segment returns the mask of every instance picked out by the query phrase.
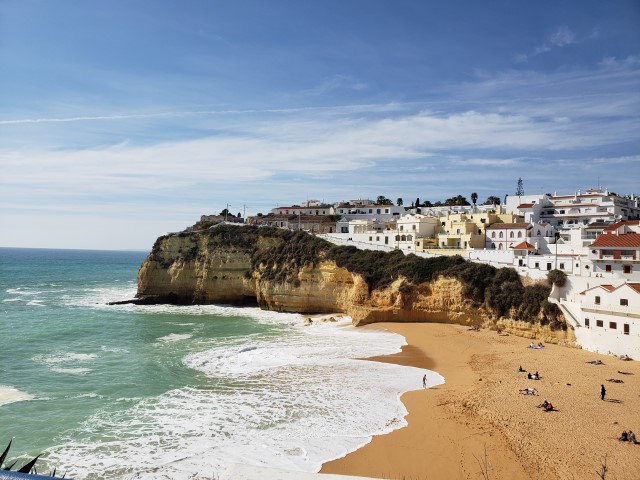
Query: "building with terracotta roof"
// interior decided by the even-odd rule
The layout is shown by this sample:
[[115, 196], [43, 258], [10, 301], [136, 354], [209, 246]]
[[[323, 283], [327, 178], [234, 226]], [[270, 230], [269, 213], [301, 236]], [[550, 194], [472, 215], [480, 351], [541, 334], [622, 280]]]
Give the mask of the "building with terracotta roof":
[[577, 315], [564, 315], [573, 320], [577, 341], [586, 349], [606, 354], [627, 355], [636, 360], [640, 360], [640, 283], [633, 282], [605, 283], [589, 287], [570, 298], [572, 304], [580, 309], [573, 308]]
[[616, 223], [606, 228], [589, 246], [589, 258], [593, 264], [593, 273], [597, 276], [606, 277], [621, 278], [629, 280], [640, 281], [640, 221], [626, 221]]

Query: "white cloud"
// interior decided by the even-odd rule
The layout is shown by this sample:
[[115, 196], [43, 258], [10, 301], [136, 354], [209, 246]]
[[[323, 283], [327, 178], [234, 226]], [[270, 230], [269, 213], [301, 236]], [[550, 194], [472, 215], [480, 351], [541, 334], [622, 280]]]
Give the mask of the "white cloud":
[[520, 53], [514, 55], [514, 61], [521, 63], [528, 61], [531, 58], [548, 52], [556, 48], [561, 48], [578, 42], [576, 33], [566, 26], [560, 26], [546, 38], [543, 43], [533, 48], [530, 54]]

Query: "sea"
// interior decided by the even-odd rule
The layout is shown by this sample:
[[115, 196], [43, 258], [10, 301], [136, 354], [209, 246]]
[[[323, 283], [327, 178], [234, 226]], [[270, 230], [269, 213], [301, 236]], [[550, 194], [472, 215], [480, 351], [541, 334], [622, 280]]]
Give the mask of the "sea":
[[232, 462], [316, 473], [324, 462], [341, 457], [369, 442], [373, 436], [405, 426], [406, 409], [400, 401], [401, 393], [421, 388], [425, 372], [430, 386], [445, 382], [437, 373], [415, 368], [362, 360], [369, 356], [397, 353], [406, 342], [402, 336], [377, 328], [354, 328], [346, 317], [304, 326], [305, 316], [229, 306], [110, 305], [106, 303], [135, 297], [137, 272], [148, 252], [0, 248], [0, 451], [12, 440], [8, 460], [18, 460], [18, 466], [38, 454], [37, 472], [47, 474], [56, 469], [57, 475], [77, 479], [217, 479]]

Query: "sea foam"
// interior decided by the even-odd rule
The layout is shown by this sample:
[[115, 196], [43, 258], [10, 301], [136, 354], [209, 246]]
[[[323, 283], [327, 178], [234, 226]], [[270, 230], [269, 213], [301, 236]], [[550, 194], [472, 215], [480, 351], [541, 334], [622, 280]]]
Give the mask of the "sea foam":
[[444, 382], [438, 374], [410, 367], [353, 359], [398, 352], [405, 343], [404, 337], [378, 329], [355, 329], [345, 317], [339, 322], [315, 323], [308, 327], [302, 326], [303, 316], [217, 306], [143, 306], [154, 311], [250, 317], [257, 322], [290, 326], [278, 337], [251, 337], [244, 340], [222, 339], [212, 348], [187, 355], [182, 359], [185, 365], [210, 378], [208, 388], [178, 388], [152, 398], [141, 399], [125, 410], [103, 409], [87, 419], [62, 447], [49, 449], [49, 458], [55, 465], [65, 465], [76, 478], [208, 478], [221, 474], [229, 463], [244, 463], [313, 472], [318, 470], [324, 462], [343, 456], [369, 442], [373, 435], [385, 433], [405, 425], [406, 410], [399, 399], [402, 392], [422, 388], [422, 374], [427, 373], [430, 386]]

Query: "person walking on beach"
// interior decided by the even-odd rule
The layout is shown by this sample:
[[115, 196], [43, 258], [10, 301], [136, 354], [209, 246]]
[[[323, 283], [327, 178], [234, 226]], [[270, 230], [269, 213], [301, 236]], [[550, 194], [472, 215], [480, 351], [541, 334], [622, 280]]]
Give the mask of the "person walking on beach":
[[606, 392], [606, 390], [603, 384], [601, 384], [600, 395], [601, 396], [601, 400], [604, 400]]
[[426, 388], [427, 386], [427, 377], [426, 373], [423, 377], [423, 388]]

